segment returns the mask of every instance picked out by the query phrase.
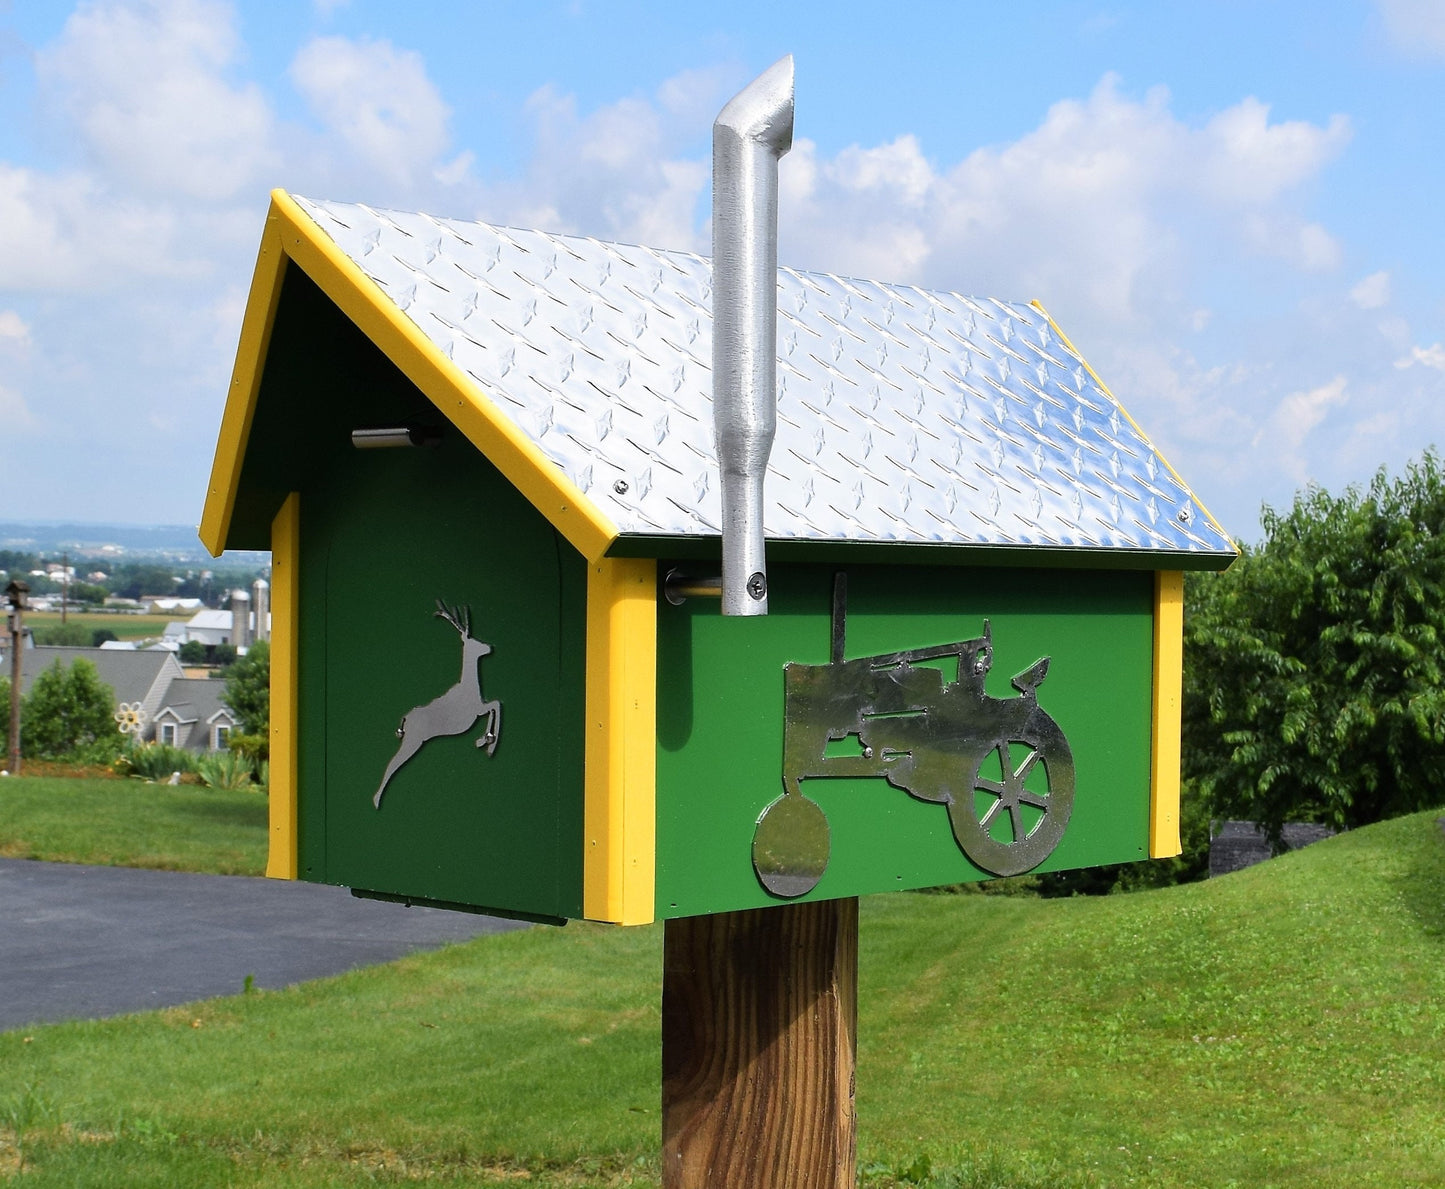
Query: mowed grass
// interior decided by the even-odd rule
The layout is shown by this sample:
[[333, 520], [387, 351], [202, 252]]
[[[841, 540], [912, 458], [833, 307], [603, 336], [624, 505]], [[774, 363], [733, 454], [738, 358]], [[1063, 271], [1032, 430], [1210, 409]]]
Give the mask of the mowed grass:
[[[169, 622], [189, 619], [194, 612], [179, 612], [175, 615], [149, 614], [142, 615], [72, 611], [67, 613], [65, 623], [79, 624], [89, 632], [99, 628], [109, 629], [119, 641], [162, 636]], [[26, 612], [25, 621], [33, 630], [61, 625], [62, 619], [60, 612]]]
[[134, 780], [33, 777], [0, 778], [0, 857], [257, 876], [264, 872], [267, 840], [267, 799], [258, 791], [226, 791], [191, 785], [171, 786]]
[[[1092, 1186], [1225, 1187], [1437, 1186], [1445, 1183], [1445, 838], [1431, 813], [1375, 826], [1214, 882], [1102, 900], [898, 894], [864, 901], [861, 931], [858, 1104], [861, 1181], [868, 1186], [918, 1184], [986, 1189]], [[343, 1186], [385, 1184], [604, 1186], [658, 1184], [660, 928], [624, 930], [577, 924], [492, 937], [325, 981], [133, 1017], [0, 1034], [0, 1165], [22, 1186]]]

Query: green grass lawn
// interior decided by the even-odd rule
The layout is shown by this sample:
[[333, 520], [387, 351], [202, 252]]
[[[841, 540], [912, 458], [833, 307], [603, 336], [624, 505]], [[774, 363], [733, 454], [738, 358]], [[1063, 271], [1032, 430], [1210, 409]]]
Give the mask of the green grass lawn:
[[190, 785], [173, 787], [134, 780], [33, 777], [0, 778], [0, 857], [249, 875], [263, 874], [267, 840], [267, 801], [258, 791], [225, 791]]
[[[1272, 1187], [1438, 1186], [1445, 1183], [1445, 835], [1428, 813], [1369, 828], [1214, 882], [1099, 900], [897, 894], [864, 901], [861, 934], [858, 1094], [860, 1165], [864, 1184], [1044, 1189], [1057, 1186]], [[411, 1183], [566, 1186], [657, 1184], [660, 928], [625, 930], [578, 924], [493, 937], [283, 991], [254, 993], [146, 1015], [0, 1034], [0, 1175], [25, 1186], [340, 1186]]]

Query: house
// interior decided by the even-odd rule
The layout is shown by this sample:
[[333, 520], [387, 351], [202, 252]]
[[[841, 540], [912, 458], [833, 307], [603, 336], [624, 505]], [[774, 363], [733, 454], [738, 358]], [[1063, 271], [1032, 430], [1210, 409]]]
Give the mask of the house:
[[[200, 528], [207, 548], [273, 549], [272, 874], [339, 884], [372, 894], [532, 916], [632, 923], [1176, 854], [1183, 570], [1226, 568], [1237, 549], [1040, 306], [778, 268], [775, 437], [760, 502], [769, 562], [744, 595], [772, 604], [768, 616], [720, 615], [717, 575], [724, 519], [713, 421], [713, 264], [686, 253], [294, 197], [276, 191], [267, 219]], [[377, 595], [378, 558], [391, 578]]]
[[[28, 694], [39, 674], [58, 662], [65, 668], [81, 658], [94, 665], [100, 680], [113, 690], [117, 707], [123, 703], [141, 705], [144, 725], [139, 736], [145, 742], [159, 741], [197, 751], [225, 749], [230, 732], [241, 729], [239, 718], [224, 702], [226, 680], [218, 678], [188, 678], [174, 654], [166, 651], [146, 651], [50, 646], [27, 647], [22, 654], [21, 695]], [[9, 674], [9, 656], [0, 652], [0, 673]]]
[[227, 749], [230, 734], [240, 729], [239, 717], [225, 704], [226, 680], [218, 678], [182, 678], [173, 680], [166, 693], [164, 703], [154, 716], [153, 736], [156, 742], [196, 751], [218, 751]]
[[[57, 663], [67, 668], [77, 659], [88, 660], [96, 669], [100, 680], [112, 689], [117, 703], [139, 703], [149, 724], [165, 702], [171, 683], [184, 677], [184, 671], [174, 656], [167, 652], [160, 652], [53, 646], [36, 646], [23, 650], [21, 692], [27, 694], [40, 673]], [[3, 671], [9, 673], [9, 656], [4, 654]], [[153, 737], [153, 731], [147, 726], [145, 738]]]
[[[232, 607], [225, 609], [200, 609], [186, 621], [167, 622], [162, 641], [163, 646], [172, 651], [189, 642], [198, 642], [210, 648], [220, 645], [235, 645], [242, 653], [252, 640], [269, 640], [271, 625], [268, 597], [270, 585], [263, 579], [256, 579], [250, 594], [240, 589], [232, 593]], [[239, 634], [235, 628], [239, 615], [243, 628]]]

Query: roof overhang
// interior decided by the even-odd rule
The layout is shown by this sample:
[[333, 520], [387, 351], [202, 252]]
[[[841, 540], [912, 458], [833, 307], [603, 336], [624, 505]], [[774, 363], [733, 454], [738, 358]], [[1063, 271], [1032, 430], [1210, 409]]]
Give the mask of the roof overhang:
[[283, 190], [273, 190], [247, 305], [199, 531], [201, 541], [214, 556], [225, 550], [286, 269], [298, 266], [402, 371], [448, 420], [462, 432], [585, 558], [594, 560], [604, 556], [619, 531], [456, 366]]

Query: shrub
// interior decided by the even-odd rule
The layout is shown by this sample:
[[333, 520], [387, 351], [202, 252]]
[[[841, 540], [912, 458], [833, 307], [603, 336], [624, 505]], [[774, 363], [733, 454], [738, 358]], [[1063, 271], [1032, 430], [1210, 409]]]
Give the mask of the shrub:
[[254, 767], [269, 759], [269, 737], [264, 734], [245, 734], [233, 733], [228, 739], [228, 750], [246, 756], [252, 763]]
[[268, 736], [269, 730], [269, 648], [266, 642], [261, 641], [252, 645], [245, 656], [232, 665], [226, 675], [226, 704], [240, 717], [243, 730], [248, 735]]
[[249, 787], [253, 784], [251, 760], [239, 753], [227, 751], [202, 755], [197, 762], [197, 770], [208, 787], [226, 790], [237, 790]]
[[101, 681], [94, 665], [85, 659], [77, 659], [67, 668], [57, 661], [37, 676], [23, 704], [21, 736], [23, 753], [43, 758], [65, 758], [83, 751], [94, 754], [95, 744], [110, 745], [110, 756], [119, 753], [123, 742], [114, 719], [115, 696], [110, 687]]
[[56, 623], [42, 623], [32, 623], [32, 632], [35, 644], [42, 646], [91, 647], [92, 635], [91, 630], [76, 622]]
[[157, 742], [148, 744], [132, 744], [117, 761], [117, 768], [126, 774], [158, 782], [168, 780], [175, 772], [188, 773], [196, 771], [197, 758], [193, 752], [167, 744]]
[[181, 663], [187, 665], [203, 665], [207, 659], [207, 653], [205, 645], [197, 640], [187, 640], [179, 649], [178, 658]]
[[1436, 775], [1445, 729], [1445, 466], [1428, 451], [1394, 481], [1380, 471], [1367, 489], [1350, 488], [1337, 498], [1313, 486], [1300, 493], [1287, 513], [1264, 509], [1265, 540], [1222, 575], [1189, 575], [1185, 636], [1184, 754], [1186, 774], [1197, 782], [1215, 816], [1259, 820], [1275, 839], [1284, 821], [1317, 820], [1345, 829], [1440, 804]]

